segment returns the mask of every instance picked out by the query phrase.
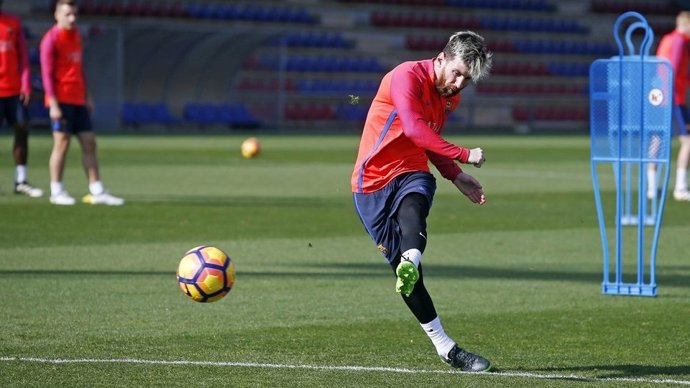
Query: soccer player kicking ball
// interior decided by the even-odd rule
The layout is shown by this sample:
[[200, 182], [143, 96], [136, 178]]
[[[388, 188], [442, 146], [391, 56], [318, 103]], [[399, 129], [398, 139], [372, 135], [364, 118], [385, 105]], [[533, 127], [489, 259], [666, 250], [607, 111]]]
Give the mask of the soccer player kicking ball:
[[55, 13], [56, 24], [46, 32], [41, 41], [40, 46], [41, 69], [43, 85], [45, 90], [45, 103], [49, 110], [53, 133], [53, 147], [50, 158], [50, 167], [51, 190], [50, 203], [57, 205], [74, 205], [76, 201], [64, 188], [62, 180], [67, 152], [69, 148], [71, 135], [77, 135], [82, 151], [82, 160], [89, 183], [89, 193], [82, 200], [86, 203], [118, 206], [124, 204], [124, 200], [108, 193], [101, 182], [96, 152], [96, 142], [90, 118], [91, 101], [88, 97], [82, 65], [83, 48], [80, 32], [76, 25], [77, 9], [73, 0], [56, 0]]
[[456, 161], [481, 167], [485, 160], [482, 148], [467, 149], [447, 142], [440, 135], [449, 114], [455, 110], [460, 99], [459, 93], [471, 81], [475, 82], [488, 75], [493, 56], [486, 48], [482, 37], [471, 31], [462, 31], [452, 35], [442, 52], [432, 59], [402, 63], [384, 76], [367, 116], [351, 181], [356, 210], [366, 230], [394, 270], [397, 276], [396, 289], [433, 343], [439, 356], [452, 366], [468, 372], [488, 371], [492, 365], [487, 359], [462, 349], [445, 333], [424, 282], [421, 262], [427, 239], [426, 222], [436, 188], [435, 180], [428, 166], [429, 159], [445, 178], [451, 181], [473, 203], [484, 204], [485, 198], [480, 182], [460, 169]]

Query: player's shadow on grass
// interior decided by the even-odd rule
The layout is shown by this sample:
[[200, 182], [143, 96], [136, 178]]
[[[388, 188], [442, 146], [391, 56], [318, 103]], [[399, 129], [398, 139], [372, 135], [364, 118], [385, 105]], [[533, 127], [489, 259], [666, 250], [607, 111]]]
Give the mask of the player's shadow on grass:
[[598, 365], [571, 367], [543, 368], [527, 369], [531, 372], [556, 372], [560, 374], [565, 374], [569, 372], [586, 372], [595, 373], [597, 378], [620, 378], [625, 377], [630, 378], [654, 376], [690, 376], [690, 365], [662, 366], [642, 365], [624, 364], [622, 365]]
[[[570, 281], [588, 283], [602, 283], [602, 272], [570, 272], [566, 270], [539, 269], [534, 267], [526, 268], [514, 268], [495, 266], [442, 265], [429, 264], [424, 266], [424, 273], [434, 277], [465, 278], [492, 279], [522, 280], [559, 281]], [[665, 286], [690, 287], [690, 272], [680, 271], [675, 267], [656, 266], [657, 276], [656, 282]], [[335, 263], [331, 264], [319, 264], [320, 268], [329, 267], [358, 272], [358, 277], [370, 273], [383, 274], [388, 277], [390, 273], [378, 271], [383, 265], [384, 269], [386, 264], [374, 263]], [[634, 275], [632, 271], [624, 273], [624, 282], [635, 283]]]

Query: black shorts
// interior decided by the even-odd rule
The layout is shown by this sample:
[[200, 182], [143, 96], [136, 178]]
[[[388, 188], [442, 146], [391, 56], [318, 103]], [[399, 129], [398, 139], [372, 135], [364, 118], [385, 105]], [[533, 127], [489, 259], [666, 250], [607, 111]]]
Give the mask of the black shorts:
[[18, 122], [18, 109], [21, 104], [19, 102], [19, 95], [13, 95], [15, 96], [1, 97], [0, 100], [0, 123], [4, 123], [9, 126], [15, 126]]
[[77, 134], [83, 132], [87, 132], [92, 131], [92, 125], [89, 111], [85, 105], [64, 104], [60, 103], [59, 105], [62, 112], [62, 120], [51, 120], [51, 124], [53, 132], [60, 132], [72, 134]]

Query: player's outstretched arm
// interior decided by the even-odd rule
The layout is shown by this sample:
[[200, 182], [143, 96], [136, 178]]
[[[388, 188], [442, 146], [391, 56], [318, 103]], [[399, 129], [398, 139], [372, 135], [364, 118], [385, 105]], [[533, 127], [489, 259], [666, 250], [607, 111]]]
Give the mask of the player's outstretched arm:
[[462, 172], [453, 180], [454, 185], [465, 195], [474, 203], [482, 205], [486, 202], [486, 199], [481, 185], [475, 178], [470, 175], [466, 173]]

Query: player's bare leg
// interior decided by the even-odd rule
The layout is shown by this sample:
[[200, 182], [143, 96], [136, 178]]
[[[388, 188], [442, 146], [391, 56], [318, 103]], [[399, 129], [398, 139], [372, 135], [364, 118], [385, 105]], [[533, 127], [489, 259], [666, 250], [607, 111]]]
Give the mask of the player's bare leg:
[[101, 204], [115, 206], [119, 206], [124, 204], [124, 199], [114, 196], [107, 192], [101, 182], [99, 168], [96, 151], [97, 149], [95, 134], [91, 131], [79, 133], [78, 137], [82, 150], [82, 161], [85, 173], [89, 182], [89, 193], [82, 198], [82, 202], [92, 204]]
[[53, 131], [53, 146], [49, 162], [50, 177], [51, 183], [51, 190], [50, 203], [58, 205], [74, 205], [75, 201], [64, 188], [63, 182], [62, 182], [66, 156], [70, 145], [70, 134], [57, 131]]
[[27, 177], [28, 142], [28, 129], [26, 124], [18, 124], [15, 127], [15, 132], [13, 148], [13, 153], [16, 169], [14, 190], [16, 194], [22, 194], [33, 198], [37, 198], [43, 196], [43, 191], [29, 184]]
[[674, 192], [674, 199], [678, 201], [690, 201], [690, 191], [688, 190], [687, 175], [688, 166], [690, 159], [690, 135], [679, 135], [680, 147], [677, 160], [676, 178]]
[[100, 176], [98, 163], [96, 153], [96, 141], [94, 131], [85, 132], [79, 133], [78, 137], [82, 150], [82, 163], [89, 183], [100, 181]]
[[[655, 198], [658, 192], [657, 181], [656, 164], [650, 162], [647, 166], [647, 198], [651, 200]], [[653, 136], [651, 139], [649, 148], [648, 153], [648, 157], [651, 159], [657, 158], [661, 145], [661, 141], [659, 136]]]

